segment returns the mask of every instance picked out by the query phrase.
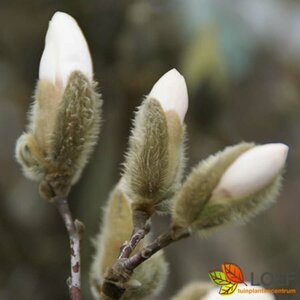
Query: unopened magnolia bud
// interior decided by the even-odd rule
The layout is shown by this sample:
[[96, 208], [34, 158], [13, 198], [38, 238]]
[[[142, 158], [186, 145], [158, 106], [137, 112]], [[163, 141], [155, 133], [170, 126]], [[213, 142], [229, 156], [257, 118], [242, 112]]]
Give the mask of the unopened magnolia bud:
[[279, 194], [282, 180], [282, 173], [287, 155], [288, 147], [282, 144], [269, 144], [261, 146], [257, 146], [240, 155], [228, 168], [220, 179], [220, 181], [194, 224], [194, 228], [201, 230], [218, 226], [228, 223], [239, 223], [247, 221], [252, 217], [269, 207], [276, 199]]
[[132, 202], [134, 209], [145, 211], [150, 215], [156, 210], [167, 210], [168, 205], [160, 206], [164, 200], [171, 198], [177, 189], [180, 181], [184, 161], [183, 156], [184, 128], [181, 123], [177, 114], [173, 111], [164, 112], [160, 104], [156, 99], [147, 97], [143, 102], [136, 114], [132, 131], [129, 142], [129, 149], [126, 156], [125, 167], [122, 184], [125, 190]]
[[184, 184], [178, 196], [174, 207], [173, 220], [174, 228], [179, 227], [190, 227], [199, 230], [211, 228], [232, 222], [238, 223], [246, 221], [260, 212], [266, 209], [275, 200], [279, 193], [282, 178], [281, 174], [284, 167], [288, 149], [287, 145], [279, 144], [270, 144], [253, 147], [253, 145], [244, 144], [230, 148], [214, 157], [210, 158], [195, 169]]
[[183, 77], [174, 69], [172, 69], [159, 79], [153, 87], [149, 95], [143, 102], [136, 114], [134, 121], [134, 125], [129, 142], [129, 149], [126, 156], [125, 167], [123, 182], [124, 189], [132, 201], [133, 208], [144, 211], [151, 215], [154, 211], [162, 213], [170, 210], [170, 200], [178, 189], [181, 180], [183, 167], [185, 162], [184, 155], [184, 146], [185, 128], [182, 123], [187, 110], [188, 102], [187, 88]]
[[49, 27], [46, 35], [45, 44], [45, 48], [41, 59], [39, 71], [39, 79], [49, 81], [54, 85], [62, 89], [66, 87], [70, 75], [74, 70], [82, 72], [88, 79], [91, 83], [93, 78], [92, 62], [87, 43], [76, 21], [68, 14], [61, 12], [56, 12], [49, 23]]
[[136, 114], [134, 121], [134, 126], [129, 141], [129, 149], [126, 155], [125, 167], [122, 184], [133, 203], [136, 209], [146, 211], [150, 216], [154, 211], [154, 206], [161, 201], [166, 191], [166, 181], [168, 166], [168, 131], [166, 117], [160, 105], [157, 100], [150, 98], [146, 98], [143, 102]]
[[243, 153], [253, 147], [255, 144], [247, 143], [242, 143], [235, 146], [228, 147], [223, 151], [209, 157], [205, 160], [199, 163], [192, 171], [183, 184], [176, 196], [172, 216], [174, 227], [183, 228], [192, 227], [198, 219], [204, 206], [206, 205], [213, 191], [217, 185], [221, 177], [229, 166]]
[[174, 68], [163, 75], [155, 84], [149, 94], [149, 97], [153, 98], [159, 101], [164, 111], [168, 111], [171, 110], [175, 111], [178, 115], [182, 123], [183, 123], [185, 115], [187, 111], [188, 107], [188, 95], [187, 88], [184, 77]]
[[65, 194], [69, 192], [71, 185], [77, 181], [97, 140], [100, 127], [100, 117], [102, 100], [96, 90], [96, 84], [92, 79], [92, 66], [90, 54], [85, 40], [82, 33], [75, 20], [67, 14], [58, 12], [53, 17], [50, 23], [46, 38], [45, 50], [41, 59], [39, 79], [35, 93], [34, 101], [29, 114], [29, 122], [27, 133], [21, 136], [17, 143], [16, 150], [17, 161], [22, 165], [25, 175], [31, 179], [41, 181], [40, 192], [45, 199], [56, 193]]
[[273, 144], [268, 144], [255, 147], [247, 151], [238, 157], [230, 167], [226, 171], [221, 178], [219, 183], [215, 189], [212, 198], [217, 198], [223, 195], [229, 196], [233, 198], [240, 198], [254, 193], [268, 185], [281, 171], [284, 167], [288, 151], [288, 146], [278, 143]]

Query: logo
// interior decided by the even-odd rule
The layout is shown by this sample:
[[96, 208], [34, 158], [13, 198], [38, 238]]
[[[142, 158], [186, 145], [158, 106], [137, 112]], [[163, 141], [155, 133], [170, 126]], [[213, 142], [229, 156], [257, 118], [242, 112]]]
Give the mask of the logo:
[[214, 283], [219, 286], [220, 286], [219, 294], [222, 295], [230, 295], [234, 293], [236, 291], [238, 284], [243, 284], [247, 285], [244, 281], [244, 277], [241, 269], [238, 265], [231, 263], [223, 263], [221, 267], [222, 271], [215, 270], [215, 271], [210, 271], [209, 276]]
[[[241, 269], [237, 264], [231, 263], [224, 263], [220, 266], [222, 271], [216, 270], [209, 272], [209, 276], [213, 283], [220, 287], [219, 294], [223, 296], [231, 295], [236, 292], [243, 294], [256, 294], [261, 293], [284, 294], [286, 295], [291, 294], [296, 294], [297, 292], [295, 288], [291, 288], [292, 283], [296, 280], [296, 272], [291, 272], [282, 274], [278, 274], [270, 272], [265, 272], [260, 275], [260, 277], [251, 272], [250, 275], [251, 280], [247, 285], [245, 282], [243, 273]], [[243, 284], [245, 286], [238, 287], [239, 284]]]

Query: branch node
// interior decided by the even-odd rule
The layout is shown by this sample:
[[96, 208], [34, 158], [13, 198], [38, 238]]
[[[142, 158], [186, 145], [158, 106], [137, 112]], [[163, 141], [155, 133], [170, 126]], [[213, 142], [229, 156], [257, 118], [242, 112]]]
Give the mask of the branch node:
[[81, 241], [82, 237], [83, 238], [85, 231], [85, 227], [84, 223], [80, 221], [77, 219], [75, 219], [74, 224], [77, 232]]

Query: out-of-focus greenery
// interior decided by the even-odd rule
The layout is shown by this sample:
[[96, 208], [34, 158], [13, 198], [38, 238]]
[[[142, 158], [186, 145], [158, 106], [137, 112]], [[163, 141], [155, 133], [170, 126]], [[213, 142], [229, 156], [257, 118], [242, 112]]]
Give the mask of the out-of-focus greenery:
[[[277, 141], [287, 143], [290, 148], [285, 184], [277, 204], [245, 226], [224, 229], [203, 240], [196, 237], [174, 245], [165, 251], [172, 267], [167, 287], [159, 299], [166, 299], [190, 280], [209, 280], [208, 271], [226, 261], [237, 263], [243, 270], [246, 280], [250, 280], [250, 272], [261, 273], [265, 271], [276, 273], [300, 272], [299, 247], [300, 149], [300, 4], [296, 1], [280, 1], [188, 0], [184, 1], [64, 0], [5, 0], [0, 2], [0, 220], [0, 300], [68, 299], [66, 280], [69, 273], [68, 242], [63, 225], [54, 207], [39, 198], [36, 184], [25, 179], [14, 159], [14, 143], [26, 126], [26, 115], [38, 74], [38, 68], [48, 22], [56, 10], [64, 11], [75, 17], [83, 30], [88, 41], [94, 62], [95, 75], [104, 98], [104, 120], [98, 146], [80, 181], [74, 188], [69, 199], [75, 216], [86, 224], [86, 233], [83, 242], [83, 287], [85, 299], [89, 299], [88, 274], [93, 251], [90, 239], [98, 230], [102, 207], [110, 190], [118, 180], [134, 109], [162, 74], [175, 66], [186, 78], [190, 96], [190, 103], [186, 121], [188, 128], [188, 169], [211, 153], [242, 140], [264, 143]], [[158, 217], [156, 229], [161, 230], [164, 222]], [[291, 287], [300, 289], [299, 282], [294, 282]], [[283, 295], [277, 299], [289, 299]]]

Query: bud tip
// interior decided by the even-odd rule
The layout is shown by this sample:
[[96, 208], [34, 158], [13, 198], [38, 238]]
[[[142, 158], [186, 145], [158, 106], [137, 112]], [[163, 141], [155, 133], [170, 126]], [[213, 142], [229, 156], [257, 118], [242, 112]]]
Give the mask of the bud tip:
[[164, 74], [154, 85], [150, 93], [149, 92], [149, 97], [152, 97], [159, 101], [164, 111], [173, 110], [177, 113], [182, 123], [188, 108], [188, 95], [186, 83], [184, 78], [176, 69], [172, 69]]
[[218, 195], [229, 195], [234, 198], [240, 198], [256, 192], [269, 184], [280, 172], [284, 168], [289, 148], [287, 145], [280, 143], [272, 143], [268, 144], [256, 146], [240, 155], [224, 173], [213, 193], [213, 198], [218, 198]]

